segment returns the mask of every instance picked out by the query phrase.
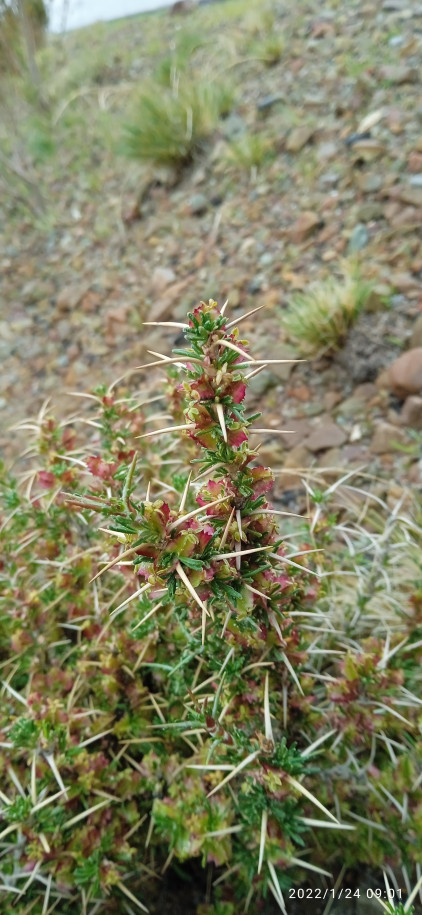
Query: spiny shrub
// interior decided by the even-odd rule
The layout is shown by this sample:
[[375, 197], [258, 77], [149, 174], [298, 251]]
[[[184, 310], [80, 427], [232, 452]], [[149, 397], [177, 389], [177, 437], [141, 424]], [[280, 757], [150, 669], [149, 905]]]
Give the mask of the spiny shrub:
[[[35, 461], [16, 484], [5, 475], [1, 539], [0, 663], [3, 683], [0, 717], [1, 889], [10, 911], [71, 914], [147, 910], [158, 875], [199, 858], [213, 884], [213, 899], [199, 908], [201, 915], [260, 911], [271, 900], [285, 914], [291, 896], [307, 879], [315, 897], [327, 895], [330, 878], [349, 868], [357, 890], [357, 867], [373, 866], [375, 887], [384, 869], [395, 892], [393, 900], [411, 911], [406, 892], [422, 854], [420, 819], [422, 806], [420, 665], [422, 640], [422, 591], [419, 570], [420, 526], [398, 510], [394, 516], [413, 563], [397, 601], [389, 588], [388, 567], [397, 564], [396, 533], [390, 536], [391, 561], [372, 519], [366, 542], [359, 515], [348, 520], [339, 493], [362, 492], [344, 480], [324, 493], [308, 484], [310, 520], [295, 518], [268, 503], [274, 475], [259, 463], [259, 449], [250, 445], [250, 434], [264, 432], [244, 404], [249, 379], [267, 364], [250, 356], [236, 326], [212, 300], [194, 310], [183, 329], [187, 345], [143, 368], [169, 368], [170, 377], [163, 392], [167, 414], [154, 413], [157, 394], [140, 396], [108, 389], [92, 396], [93, 411], [58, 423], [42, 412], [37, 422], [21, 427], [36, 438], [24, 456]], [[358, 567], [354, 614], [344, 608], [330, 582], [352, 577]], [[390, 594], [382, 614], [383, 588]], [[80, 437], [81, 422], [89, 435]]]

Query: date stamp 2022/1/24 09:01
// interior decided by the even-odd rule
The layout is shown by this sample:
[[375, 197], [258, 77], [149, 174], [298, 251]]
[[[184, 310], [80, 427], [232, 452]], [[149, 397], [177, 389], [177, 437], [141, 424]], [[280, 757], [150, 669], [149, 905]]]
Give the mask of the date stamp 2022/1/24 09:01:
[[327, 900], [331, 898], [335, 900], [345, 899], [376, 898], [393, 904], [402, 902], [402, 890], [389, 887], [388, 889], [372, 888], [361, 889], [343, 888], [300, 888], [290, 888], [288, 893], [289, 899], [306, 900], [304, 899]]

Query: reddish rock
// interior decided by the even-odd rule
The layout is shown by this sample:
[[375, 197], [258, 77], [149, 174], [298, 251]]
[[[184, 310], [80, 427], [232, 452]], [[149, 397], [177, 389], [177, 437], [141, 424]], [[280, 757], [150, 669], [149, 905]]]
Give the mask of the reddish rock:
[[298, 218], [291, 227], [289, 231], [290, 238], [293, 243], [300, 244], [312, 235], [321, 225], [320, 217], [315, 213], [311, 211], [304, 211]]
[[358, 385], [354, 390], [353, 394], [356, 398], [360, 398], [368, 402], [374, 397], [378, 394], [377, 388], [375, 384], [371, 382], [366, 382]]
[[282, 491], [299, 487], [303, 487], [302, 480], [303, 470], [309, 467], [313, 460], [312, 456], [306, 447], [301, 444], [297, 444], [287, 456], [284, 462], [282, 473], [276, 474], [275, 495], [280, 491]]
[[347, 439], [346, 432], [330, 419], [321, 421], [304, 443], [311, 452], [317, 452], [321, 450], [331, 448], [342, 445]]
[[326, 410], [329, 411], [335, 407], [342, 399], [342, 393], [337, 391], [329, 391], [324, 394], [323, 399], [323, 403]]
[[399, 397], [404, 399], [409, 394], [419, 394], [422, 390], [422, 346], [408, 350], [400, 356], [389, 366], [386, 380], [388, 388]]
[[422, 397], [414, 395], [410, 395], [406, 400], [402, 409], [400, 416], [402, 424], [410, 428], [417, 430], [422, 430]]
[[407, 165], [409, 172], [415, 174], [422, 173], [422, 153], [414, 151], [409, 154]]
[[408, 473], [408, 478], [411, 483], [416, 484], [422, 484], [422, 461], [416, 461], [410, 466]]
[[329, 468], [337, 468], [344, 465], [344, 458], [341, 449], [338, 447], [333, 447], [322, 453], [319, 457], [318, 462], [318, 466], [326, 469]]
[[325, 19], [321, 19], [313, 22], [311, 26], [311, 37], [315, 39], [319, 39], [323, 38], [327, 36], [331, 36], [335, 35], [335, 28], [333, 23]]
[[300, 402], [307, 403], [310, 399], [311, 392], [308, 386], [304, 384], [294, 387], [290, 387], [287, 392], [288, 396], [290, 396], [300, 401]]
[[291, 434], [282, 434], [277, 438], [280, 438], [284, 447], [289, 451], [295, 449], [311, 432], [312, 428], [309, 422], [305, 419], [292, 419], [288, 421], [289, 426], [293, 430]]
[[285, 146], [286, 151], [294, 153], [299, 152], [309, 141], [314, 133], [314, 129], [308, 126], [304, 125], [295, 128], [291, 131], [287, 139]]
[[74, 283], [63, 288], [58, 295], [56, 302], [57, 309], [62, 312], [69, 311], [73, 311], [79, 304], [84, 296], [88, 291], [86, 284]]
[[404, 443], [405, 439], [404, 431], [389, 423], [381, 421], [376, 424], [375, 431], [370, 446], [370, 450], [372, 454], [385, 454], [395, 450], [395, 445]]

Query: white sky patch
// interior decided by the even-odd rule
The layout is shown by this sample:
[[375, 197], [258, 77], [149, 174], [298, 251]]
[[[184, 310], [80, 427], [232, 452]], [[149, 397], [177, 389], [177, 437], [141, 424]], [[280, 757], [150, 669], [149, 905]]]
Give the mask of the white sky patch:
[[64, 28], [68, 31], [89, 25], [98, 21], [108, 21], [160, 8], [171, 5], [168, 0], [67, 0], [51, 0], [46, 4], [49, 12], [49, 28], [51, 32], [60, 32]]

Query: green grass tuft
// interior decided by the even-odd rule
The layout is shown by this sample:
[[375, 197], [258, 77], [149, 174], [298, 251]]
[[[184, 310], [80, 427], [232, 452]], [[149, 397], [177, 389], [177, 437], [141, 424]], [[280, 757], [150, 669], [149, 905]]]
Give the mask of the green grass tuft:
[[229, 112], [232, 99], [232, 94], [229, 88], [218, 83], [203, 79], [188, 83], [182, 79], [180, 85], [158, 92], [156, 84], [151, 84], [143, 90], [138, 99], [133, 123], [126, 126], [125, 152], [132, 158], [160, 165], [182, 167], [190, 163], [216, 128], [220, 118]]
[[312, 283], [306, 292], [294, 295], [290, 306], [283, 316], [283, 325], [289, 335], [297, 344], [302, 353], [311, 356], [341, 348], [348, 331], [363, 309], [370, 295], [371, 287], [361, 276], [356, 264], [347, 263], [343, 264], [343, 278], [330, 277], [319, 282]]

